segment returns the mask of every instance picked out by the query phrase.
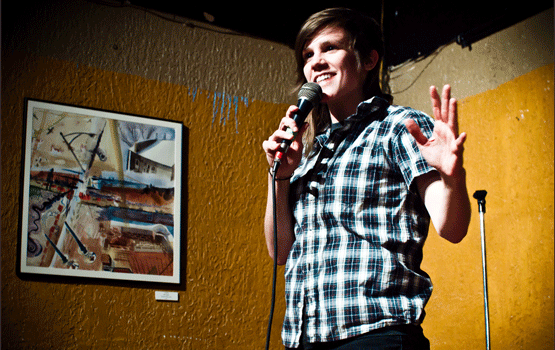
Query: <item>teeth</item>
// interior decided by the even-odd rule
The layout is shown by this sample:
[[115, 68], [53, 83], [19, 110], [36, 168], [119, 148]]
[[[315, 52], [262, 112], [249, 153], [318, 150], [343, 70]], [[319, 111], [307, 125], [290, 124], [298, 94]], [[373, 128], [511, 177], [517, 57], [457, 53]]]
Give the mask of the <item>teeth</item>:
[[329, 78], [331, 78], [331, 74], [326, 74], [322, 75], [318, 77], [317, 76], [316, 83], [320, 82]]

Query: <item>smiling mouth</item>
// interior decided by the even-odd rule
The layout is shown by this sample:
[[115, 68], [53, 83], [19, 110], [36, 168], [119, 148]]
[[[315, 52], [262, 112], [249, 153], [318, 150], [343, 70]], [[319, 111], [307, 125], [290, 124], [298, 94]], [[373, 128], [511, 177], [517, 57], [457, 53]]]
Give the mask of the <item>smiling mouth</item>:
[[324, 74], [319, 76], [318, 76], [315, 81], [317, 83], [321, 82], [328, 79], [332, 77], [332, 75], [330, 74]]

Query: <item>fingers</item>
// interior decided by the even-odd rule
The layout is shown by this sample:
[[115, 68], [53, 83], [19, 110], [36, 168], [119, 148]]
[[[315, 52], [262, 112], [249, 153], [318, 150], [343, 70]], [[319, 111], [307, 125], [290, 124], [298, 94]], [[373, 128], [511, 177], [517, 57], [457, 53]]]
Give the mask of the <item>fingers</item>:
[[450, 97], [451, 89], [449, 85], [445, 85], [442, 92], [442, 96], [440, 97], [438, 92], [435, 86], [430, 86], [430, 97], [431, 97], [433, 113], [435, 118], [442, 121], [447, 122], [450, 111]]
[[458, 120], [457, 103], [456, 99], [452, 98], [449, 101], [449, 107], [448, 124], [453, 131], [456, 136], [459, 132], [458, 127]]
[[288, 110], [285, 117], [281, 121], [278, 130], [272, 135], [283, 140], [284, 139], [293, 140], [295, 136], [299, 133], [299, 128], [303, 128], [303, 124], [298, 126], [292, 117], [293, 113], [298, 112], [298, 107], [292, 105]]
[[422, 145], [427, 144], [428, 140], [424, 134], [422, 132], [420, 128], [416, 123], [416, 122], [411, 119], [408, 119], [405, 121], [405, 125], [409, 132], [414, 138], [418, 144]]
[[442, 92], [442, 96], [441, 109], [442, 119], [444, 122], [448, 122], [449, 111], [450, 105], [451, 88], [449, 85], [445, 85]]
[[449, 85], [445, 85], [443, 89], [442, 96], [442, 121], [446, 122], [455, 135], [458, 135], [458, 125], [457, 106], [457, 102], [455, 98], [451, 98], [451, 88]]
[[462, 148], [465, 141], [466, 141], [467, 135], [467, 134], [463, 132], [463, 133], [460, 134], [456, 141], [456, 144], [457, 148], [461, 149]]
[[432, 104], [433, 116], [434, 114], [435, 119], [441, 120], [441, 101], [439, 95], [435, 86], [431, 86], [430, 89], [430, 96]]
[[430, 86], [430, 94], [432, 105], [433, 112], [435, 119], [446, 123], [455, 134], [458, 135], [458, 125], [457, 102], [455, 98], [451, 98], [451, 89], [450, 85], [444, 85], [441, 98], [435, 86]]
[[302, 135], [307, 128], [308, 124], [306, 123], [299, 128], [292, 117], [294, 113], [298, 111], [298, 106], [290, 106], [286, 113], [286, 116], [281, 120], [278, 128], [267, 140], [263, 141], [262, 146], [266, 154], [269, 161], [274, 159], [275, 155], [279, 151], [283, 140], [289, 140], [293, 141], [288, 149], [297, 150], [300, 148], [299, 143], [302, 143], [301, 139]]
[[278, 129], [265, 141], [263, 143], [263, 147], [265, 151], [268, 155], [273, 155], [280, 149], [281, 143], [284, 139], [293, 140], [294, 135], [284, 130]]

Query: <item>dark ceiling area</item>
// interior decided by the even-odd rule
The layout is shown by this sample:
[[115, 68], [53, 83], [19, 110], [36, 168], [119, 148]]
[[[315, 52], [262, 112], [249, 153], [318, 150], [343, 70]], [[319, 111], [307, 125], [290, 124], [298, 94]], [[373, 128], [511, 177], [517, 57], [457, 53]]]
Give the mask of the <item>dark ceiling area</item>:
[[380, 1], [330, 2], [323, 1], [306, 3], [300, 2], [293, 5], [270, 3], [256, 3], [245, 5], [195, 1], [193, 5], [178, 1], [156, 0], [129, 0], [130, 4], [206, 23], [247, 35], [284, 44], [292, 47], [298, 30], [306, 18], [318, 11], [326, 8], [339, 6], [353, 8], [366, 12], [380, 22], [383, 18], [384, 35], [386, 43], [386, 53], [384, 61], [387, 66], [394, 66], [429, 55], [442, 46], [454, 41], [470, 50], [475, 42], [538, 13], [553, 7], [553, 1], [539, 0], [531, 0], [525, 4], [513, 1], [487, 0], [450, 1], [442, 0], [398, 1], [384, 0]]

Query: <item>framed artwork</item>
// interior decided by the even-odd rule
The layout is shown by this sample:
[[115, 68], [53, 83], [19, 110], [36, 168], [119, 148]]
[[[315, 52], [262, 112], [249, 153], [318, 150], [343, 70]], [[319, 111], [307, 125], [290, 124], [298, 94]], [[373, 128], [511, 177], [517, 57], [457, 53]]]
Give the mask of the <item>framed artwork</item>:
[[24, 273], [167, 283], [180, 283], [181, 222], [183, 127], [182, 123], [30, 99], [26, 99], [21, 203], [20, 272]]

